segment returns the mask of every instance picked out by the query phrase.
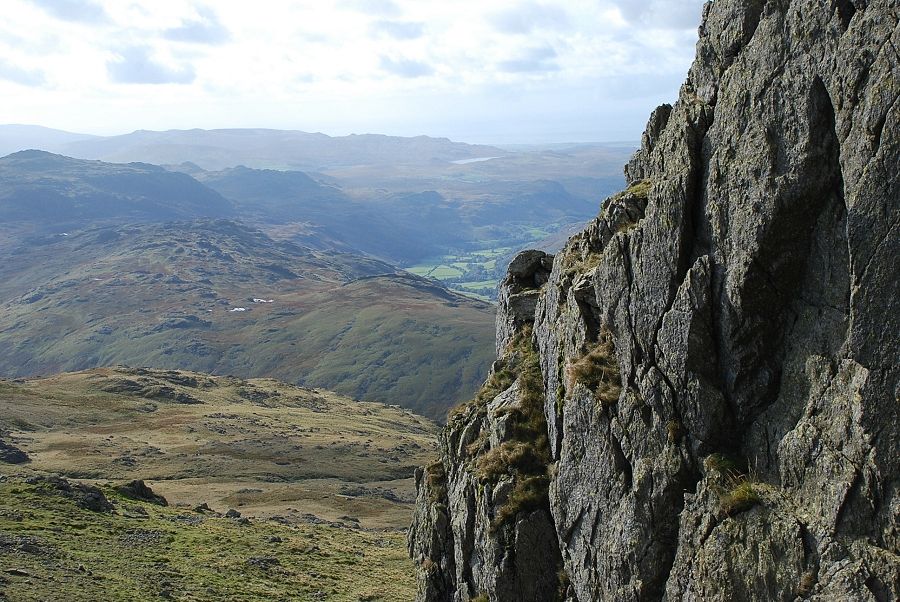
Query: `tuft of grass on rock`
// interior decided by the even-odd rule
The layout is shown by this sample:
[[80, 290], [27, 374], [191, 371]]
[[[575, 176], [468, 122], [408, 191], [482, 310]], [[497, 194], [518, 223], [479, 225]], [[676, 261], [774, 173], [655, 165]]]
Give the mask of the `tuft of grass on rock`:
[[425, 467], [425, 481], [428, 486], [430, 499], [433, 503], [439, 503], [447, 496], [447, 477], [445, 468], [441, 460], [436, 460]]
[[647, 199], [649, 195], [651, 184], [650, 180], [645, 179], [632, 185], [625, 190], [623, 194], [635, 196]]
[[570, 391], [578, 382], [594, 392], [597, 401], [601, 408], [607, 407], [617, 402], [622, 390], [620, 371], [616, 357], [611, 334], [604, 332], [596, 343], [587, 346], [583, 354], [567, 367], [568, 387]]
[[749, 509], [762, 501], [751, 476], [746, 472], [746, 463], [724, 454], [716, 453], [707, 457], [704, 462], [707, 472], [716, 474], [721, 485], [717, 486], [721, 510], [728, 516], [732, 516]]
[[473, 399], [456, 406], [448, 412], [448, 422], [453, 422], [467, 416], [472, 409], [478, 412], [483, 412], [486, 406], [491, 400], [511, 387], [517, 377], [517, 373], [502, 363], [498, 368], [492, 371], [488, 378], [477, 392]]
[[517, 478], [505, 504], [499, 507], [496, 514], [492, 525], [494, 529], [511, 522], [521, 513], [528, 512], [548, 506], [548, 498], [549, 478], [545, 475], [537, 475]]
[[483, 482], [495, 482], [505, 476], [513, 477], [513, 488], [506, 502], [498, 509], [492, 527], [497, 528], [514, 520], [518, 514], [547, 506], [548, 500], [550, 454], [546, 420], [543, 409], [545, 394], [543, 377], [540, 367], [540, 360], [532, 339], [532, 327], [526, 327], [512, 340], [509, 356], [513, 362], [519, 385], [519, 406], [509, 412], [507, 423], [509, 439], [480, 456], [475, 465], [476, 473]]
[[807, 570], [802, 575], [797, 588], [797, 596], [805, 597], [812, 593], [812, 592], [815, 587], [817, 579], [815, 572], [811, 570]]
[[568, 249], [563, 259], [563, 270], [566, 275], [573, 279], [575, 275], [588, 273], [598, 267], [602, 261], [602, 254], [594, 251], [589, 251], [582, 254], [577, 248], [573, 247]]
[[745, 478], [738, 482], [729, 490], [723, 493], [720, 497], [720, 505], [722, 510], [726, 515], [731, 516], [750, 509], [757, 504], [761, 502], [761, 498], [750, 481]]
[[496, 482], [500, 477], [510, 475], [539, 473], [545, 469], [545, 458], [539, 449], [531, 442], [511, 440], [489, 450], [478, 458], [476, 462], [476, 473], [482, 482]]
[[558, 602], [563, 602], [568, 599], [568, 595], [571, 584], [571, 579], [566, 569], [563, 567], [557, 572], [557, 578], [559, 585], [557, 593], [557, 598]]
[[734, 458], [728, 455], [720, 453], [715, 453], [708, 456], [704, 461], [704, 465], [707, 471], [719, 473], [724, 476], [733, 476], [743, 474], [745, 470], [746, 464], [741, 462]]
[[676, 420], [669, 420], [666, 426], [668, 443], [673, 444], [677, 443], [681, 439], [682, 431], [682, 426], [680, 422]]

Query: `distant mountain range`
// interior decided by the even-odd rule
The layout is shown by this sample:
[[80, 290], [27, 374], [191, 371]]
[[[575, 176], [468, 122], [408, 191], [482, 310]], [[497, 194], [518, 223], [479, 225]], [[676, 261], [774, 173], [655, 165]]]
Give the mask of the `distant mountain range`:
[[267, 168], [302, 170], [317, 170], [358, 165], [381, 165], [446, 163], [486, 157], [501, 157], [511, 153], [494, 147], [453, 142], [447, 139], [422, 136], [409, 138], [370, 134], [332, 137], [319, 133], [264, 129], [171, 130], [162, 132], [141, 130], [122, 135], [106, 137], [77, 134], [35, 126], [19, 125], [2, 125], [0, 129], [0, 153], [5, 154], [21, 150], [34, 149], [46, 150], [84, 159], [98, 159], [114, 162], [147, 162], [157, 164], [193, 163], [204, 169], [219, 170], [240, 165]]
[[0, 125], [0, 155], [7, 155], [18, 151], [35, 149], [48, 150], [60, 149], [70, 143], [79, 142], [97, 138], [91, 135], [74, 133], [33, 125]]
[[[438, 277], [454, 274], [460, 290], [490, 291], [506, 260], [519, 248], [536, 244], [594, 216], [601, 192], [615, 188], [621, 178], [609, 166], [626, 152], [618, 147], [587, 146], [519, 153], [422, 137], [353, 136], [341, 138], [269, 130], [164, 132], [140, 132], [124, 137], [100, 138], [24, 126], [0, 126], [0, 148], [79, 149], [82, 158], [104, 147], [103, 156], [165, 162], [164, 167], [144, 162], [118, 163], [60, 155], [42, 150], [17, 150], [0, 161], [0, 376], [23, 376], [117, 364], [195, 370], [246, 377], [269, 377], [326, 388], [351, 396], [400, 404], [436, 419], [475, 391], [492, 356], [494, 310], [491, 305], [449, 290], [439, 282], [403, 272], [395, 265]], [[266, 169], [280, 141], [294, 170]], [[326, 170], [302, 172], [295, 165], [327, 166]]]
[[280, 230], [280, 236], [314, 248], [363, 253], [404, 265], [459, 249], [478, 246], [483, 239], [503, 239], [508, 229], [535, 224], [580, 222], [594, 215], [596, 206], [570, 194], [562, 184], [547, 180], [523, 182], [505, 180], [483, 181], [478, 196], [465, 191], [381, 192], [368, 197], [342, 187], [327, 177], [314, 178], [304, 172], [254, 169], [241, 166], [213, 172], [182, 164], [168, 169], [145, 163], [122, 164], [72, 158], [30, 149], [0, 158], [0, 220], [65, 230], [84, 225], [215, 218], [234, 218], [271, 230]]

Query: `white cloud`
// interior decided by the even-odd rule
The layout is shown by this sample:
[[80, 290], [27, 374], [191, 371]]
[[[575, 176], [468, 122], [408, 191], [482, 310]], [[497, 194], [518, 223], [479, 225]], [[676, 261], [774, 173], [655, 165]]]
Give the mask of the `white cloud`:
[[371, 27], [372, 31], [377, 35], [382, 34], [400, 40], [411, 40], [421, 38], [424, 34], [424, 24], [419, 22], [380, 20], [373, 23]]
[[62, 20], [90, 23], [96, 23], [106, 21], [107, 15], [102, 6], [91, 0], [32, 0], [33, 4], [37, 5], [52, 15]]
[[170, 40], [184, 42], [206, 44], [220, 44], [226, 42], [230, 37], [229, 31], [220, 22], [215, 12], [208, 8], [200, 7], [197, 11], [197, 17], [186, 20], [181, 26], [168, 29], [164, 33], [164, 37]]
[[383, 70], [392, 74], [407, 78], [416, 78], [430, 75], [434, 73], [434, 69], [426, 63], [421, 61], [403, 58], [395, 59], [388, 57], [382, 56], [380, 60], [380, 65]]
[[[263, 5], [242, 0], [60, 0], [4, 0], [4, 20], [0, 21], [0, 93], [4, 98], [4, 120], [35, 123], [76, 131], [115, 133], [129, 130], [198, 127], [277, 127], [341, 133], [370, 131], [403, 134], [440, 134], [458, 138], [491, 135], [545, 136], [558, 123], [558, 136], [578, 139], [638, 138], [649, 110], [659, 102], [673, 99], [692, 57], [702, 0], [457, 0], [453, 2], [426, 0], [267, 0]], [[181, 84], [156, 87], [152, 95], [132, 83]]]
[[117, 58], [107, 63], [110, 78], [113, 82], [131, 84], [165, 84], [169, 83], [186, 84], [193, 82], [196, 76], [194, 70], [190, 65], [170, 66], [163, 63], [153, 57], [150, 48], [138, 46], [121, 49]]
[[667, 29], [686, 29], [698, 27], [703, 2], [694, 0], [613, 0], [612, 4], [616, 6], [627, 22], [642, 25]]
[[532, 73], [539, 72], [558, 71], [560, 68], [556, 61], [557, 53], [553, 47], [549, 46], [533, 48], [524, 50], [520, 56], [516, 58], [502, 61], [498, 64], [499, 70], [509, 73]]
[[26, 86], [42, 86], [45, 82], [45, 77], [41, 71], [29, 69], [12, 64], [1, 58], [0, 59], [0, 79], [6, 80], [12, 82]]
[[391, 17], [400, 15], [402, 11], [396, 3], [392, 0], [346, 0], [340, 4], [342, 7], [369, 15]]
[[545, 4], [534, 2], [520, 2], [499, 12], [491, 14], [489, 19], [492, 24], [499, 32], [519, 34], [528, 34], [536, 30], [546, 29], [551, 30], [569, 30], [572, 25], [568, 14], [561, 5]]

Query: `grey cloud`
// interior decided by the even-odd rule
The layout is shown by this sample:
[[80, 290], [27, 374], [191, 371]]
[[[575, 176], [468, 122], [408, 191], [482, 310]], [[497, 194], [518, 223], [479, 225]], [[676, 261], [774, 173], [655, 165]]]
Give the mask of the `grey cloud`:
[[406, 59], [399, 59], [395, 60], [388, 57], [382, 56], [380, 63], [381, 69], [390, 73], [407, 78], [416, 78], [430, 75], [435, 71], [432, 67], [426, 63], [418, 61]]
[[372, 24], [371, 29], [374, 34], [383, 34], [399, 40], [410, 40], [420, 38], [424, 32], [424, 23], [418, 22], [379, 20]]
[[369, 15], [384, 17], [395, 17], [401, 15], [401, 10], [393, 0], [346, 0], [341, 4], [345, 8]]
[[24, 69], [15, 65], [11, 64], [0, 58], [0, 79], [9, 81], [26, 86], [37, 87], [45, 84], [45, 78], [42, 72], [38, 71]]
[[33, 4], [38, 6], [48, 13], [62, 20], [90, 23], [96, 23], [106, 21], [108, 18], [104, 9], [92, 0], [31, 0]]
[[219, 44], [230, 40], [230, 33], [220, 22], [215, 12], [207, 8], [198, 8], [199, 18], [185, 22], [180, 27], [169, 29], [164, 32], [164, 37], [173, 41], [208, 44]]
[[559, 67], [556, 62], [557, 53], [553, 47], [547, 46], [546, 47], [534, 48], [527, 50], [523, 55], [511, 60], [502, 61], [497, 65], [500, 71], [511, 73], [532, 73], [558, 71]]
[[552, 30], [567, 30], [571, 28], [571, 22], [568, 14], [563, 8], [532, 2], [528, 2], [492, 15], [489, 20], [495, 29], [503, 33], [526, 34], [539, 29]]
[[178, 69], [173, 69], [153, 61], [148, 48], [144, 47], [131, 47], [120, 52], [121, 60], [108, 62], [107, 68], [111, 81], [118, 83], [149, 84], [161, 84], [170, 83], [185, 84], [193, 82], [196, 76], [193, 69], [189, 64]]
[[702, 9], [705, 0], [612, 0], [612, 4], [616, 6], [624, 18], [631, 24], [638, 24], [666, 29], [694, 29], [699, 26]]

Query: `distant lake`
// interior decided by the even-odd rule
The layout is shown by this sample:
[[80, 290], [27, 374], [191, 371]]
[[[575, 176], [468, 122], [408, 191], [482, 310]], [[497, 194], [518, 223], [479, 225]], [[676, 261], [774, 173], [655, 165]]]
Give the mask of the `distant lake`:
[[493, 159], [502, 158], [497, 156], [490, 157], [486, 157], [466, 159], [460, 160], [452, 161], [453, 164], [462, 165], [473, 163], [488, 161]]

